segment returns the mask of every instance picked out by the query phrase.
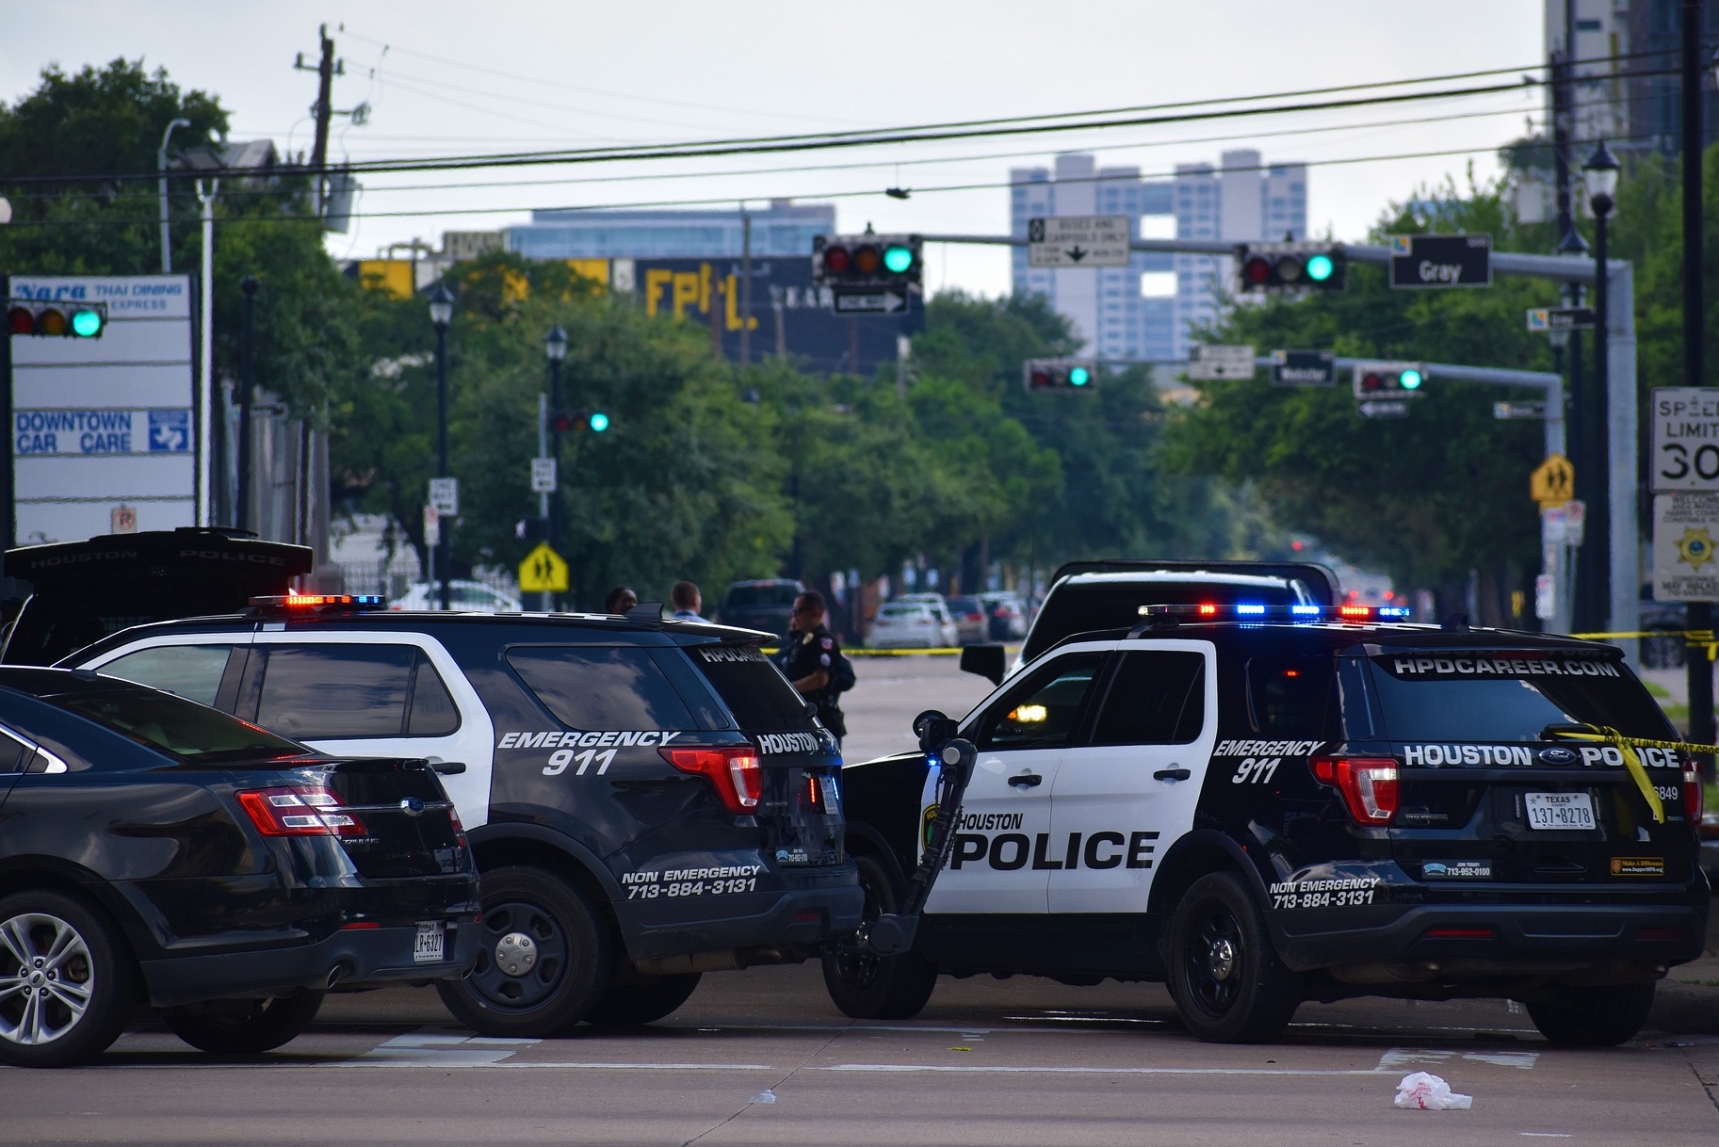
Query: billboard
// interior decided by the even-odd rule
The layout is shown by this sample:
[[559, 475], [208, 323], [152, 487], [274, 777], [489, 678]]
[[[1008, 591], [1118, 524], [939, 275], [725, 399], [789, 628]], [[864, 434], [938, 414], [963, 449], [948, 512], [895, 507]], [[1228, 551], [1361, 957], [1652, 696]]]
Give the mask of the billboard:
[[119, 530], [162, 530], [195, 525], [196, 494], [192, 303], [190, 275], [91, 277], [12, 276], [12, 297], [107, 303], [108, 323], [99, 339], [11, 336], [12, 452], [17, 545], [78, 540]]
[[[780, 352], [802, 367], [819, 373], [856, 372], [853, 357], [857, 350], [857, 373], [869, 377], [879, 365], [896, 361], [898, 336], [923, 330], [923, 309], [917, 298], [908, 313], [890, 316], [839, 316], [833, 313], [830, 289], [813, 283], [811, 257], [756, 257], [751, 260], [751, 308], [743, 317], [750, 328], [750, 349], [754, 362]], [[742, 259], [716, 258], [612, 259], [609, 283], [616, 293], [633, 292], [649, 315], [668, 314], [708, 328], [714, 306], [725, 358], [738, 361], [745, 297]]]

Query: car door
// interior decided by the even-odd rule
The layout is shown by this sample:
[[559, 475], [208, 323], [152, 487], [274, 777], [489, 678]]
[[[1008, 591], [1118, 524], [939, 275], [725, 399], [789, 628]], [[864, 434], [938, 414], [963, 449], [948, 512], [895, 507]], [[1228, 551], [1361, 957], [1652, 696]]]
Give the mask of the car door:
[[[1105, 660], [1107, 646], [1081, 646], [1055, 656], [990, 702], [966, 722], [963, 731], [979, 749], [972, 779], [967, 787], [950, 862], [938, 877], [927, 903], [927, 912], [1037, 914], [1047, 912], [1047, 861], [1051, 826], [1051, 796], [1061, 756], [1085, 717], [1089, 695]], [[927, 778], [922, 805], [928, 809], [935, 799], [935, 773]]]
[[252, 636], [249, 631], [218, 633], [177, 634], [148, 638], [110, 650], [78, 666], [168, 692], [202, 704], [232, 712]]
[[476, 692], [442, 644], [428, 635], [403, 631], [356, 633], [344, 628], [338, 633], [267, 631], [258, 634], [235, 711], [242, 718], [336, 756], [407, 757], [427, 759], [439, 774], [467, 830], [487, 823], [495, 741], [492, 722]]
[[1057, 845], [1049, 861], [1048, 903], [1050, 913], [1145, 912], [1156, 862], [1176, 839], [1191, 828], [1208, 761], [1215, 745], [1217, 704], [1214, 644], [1206, 641], [1169, 639], [1124, 643], [1114, 672], [1108, 677], [1085, 743], [1065, 750], [1051, 792], [1051, 838]]

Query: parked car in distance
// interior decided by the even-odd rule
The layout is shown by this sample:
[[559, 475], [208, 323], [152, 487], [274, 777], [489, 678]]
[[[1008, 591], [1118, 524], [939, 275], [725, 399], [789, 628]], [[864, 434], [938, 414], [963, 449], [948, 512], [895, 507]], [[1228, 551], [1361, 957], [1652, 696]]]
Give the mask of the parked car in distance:
[[717, 621], [724, 625], [768, 632], [780, 637], [787, 634], [794, 600], [806, 590], [800, 581], [791, 579], [755, 579], [731, 583], [717, 612]]
[[255, 1054], [286, 1044], [311, 1022], [328, 988], [459, 978], [479, 957], [479, 887], [471, 852], [449, 796], [424, 760], [326, 755], [179, 696], [87, 670], [0, 668], [0, 1038], [0, 1063], [44, 1068], [86, 1061], [111, 1046], [142, 1002], [160, 1008], [168, 1027], [194, 1047], [221, 1054]]
[[893, 601], [880, 607], [868, 639], [870, 647], [878, 649], [905, 648], [946, 648], [956, 645], [957, 636], [955, 623], [943, 604], [920, 601]]
[[[520, 599], [479, 581], [455, 578], [450, 581], [450, 604], [453, 611], [494, 614], [520, 612], [524, 609]], [[441, 582], [420, 582], [413, 585], [406, 595], [389, 605], [391, 609], [411, 611], [440, 609]]]
[[980, 596], [964, 595], [948, 599], [948, 607], [957, 628], [957, 642], [962, 645], [987, 640], [989, 635], [988, 612]]
[[1005, 642], [1024, 638], [1027, 631], [1026, 609], [1017, 595], [1009, 591], [995, 591], [978, 595], [987, 615], [988, 635], [983, 640]]

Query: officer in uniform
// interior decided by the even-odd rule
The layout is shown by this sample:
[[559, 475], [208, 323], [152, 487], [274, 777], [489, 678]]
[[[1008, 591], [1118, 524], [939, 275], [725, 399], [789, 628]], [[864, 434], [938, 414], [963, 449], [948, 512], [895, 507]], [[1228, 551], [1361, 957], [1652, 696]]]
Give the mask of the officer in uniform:
[[788, 636], [778, 660], [779, 666], [797, 692], [818, 706], [818, 718], [839, 742], [846, 735], [845, 720], [838, 702], [839, 694], [852, 687], [855, 677], [851, 663], [841, 652], [838, 641], [825, 625], [825, 601], [819, 593], [809, 590], [795, 600]]

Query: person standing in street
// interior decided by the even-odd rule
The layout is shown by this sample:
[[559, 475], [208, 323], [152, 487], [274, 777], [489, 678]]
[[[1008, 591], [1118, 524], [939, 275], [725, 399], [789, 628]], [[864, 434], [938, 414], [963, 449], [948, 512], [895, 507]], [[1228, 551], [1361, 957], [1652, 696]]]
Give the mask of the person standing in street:
[[838, 746], [846, 734], [845, 717], [839, 705], [839, 694], [853, 687], [855, 674], [851, 663], [842, 652], [835, 636], [825, 625], [826, 611], [824, 598], [816, 591], [807, 591], [795, 600], [788, 637], [778, 657], [779, 666], [797, 692], [817, 706], [819, 721], [837, 738]]
[[689, 581], [679, 581], [672, 587], [670, 599], [673, 610], [671, 618], [676, 620], [693, 621], [703, 621], [700, 611], [702, 607], [701, 592], [697, 585]]
[[624, 615], [638, 604], [638, 597], [635, 591], [625, 586], [618, 586], [610, 591], [605, 602], [605, 613]]

